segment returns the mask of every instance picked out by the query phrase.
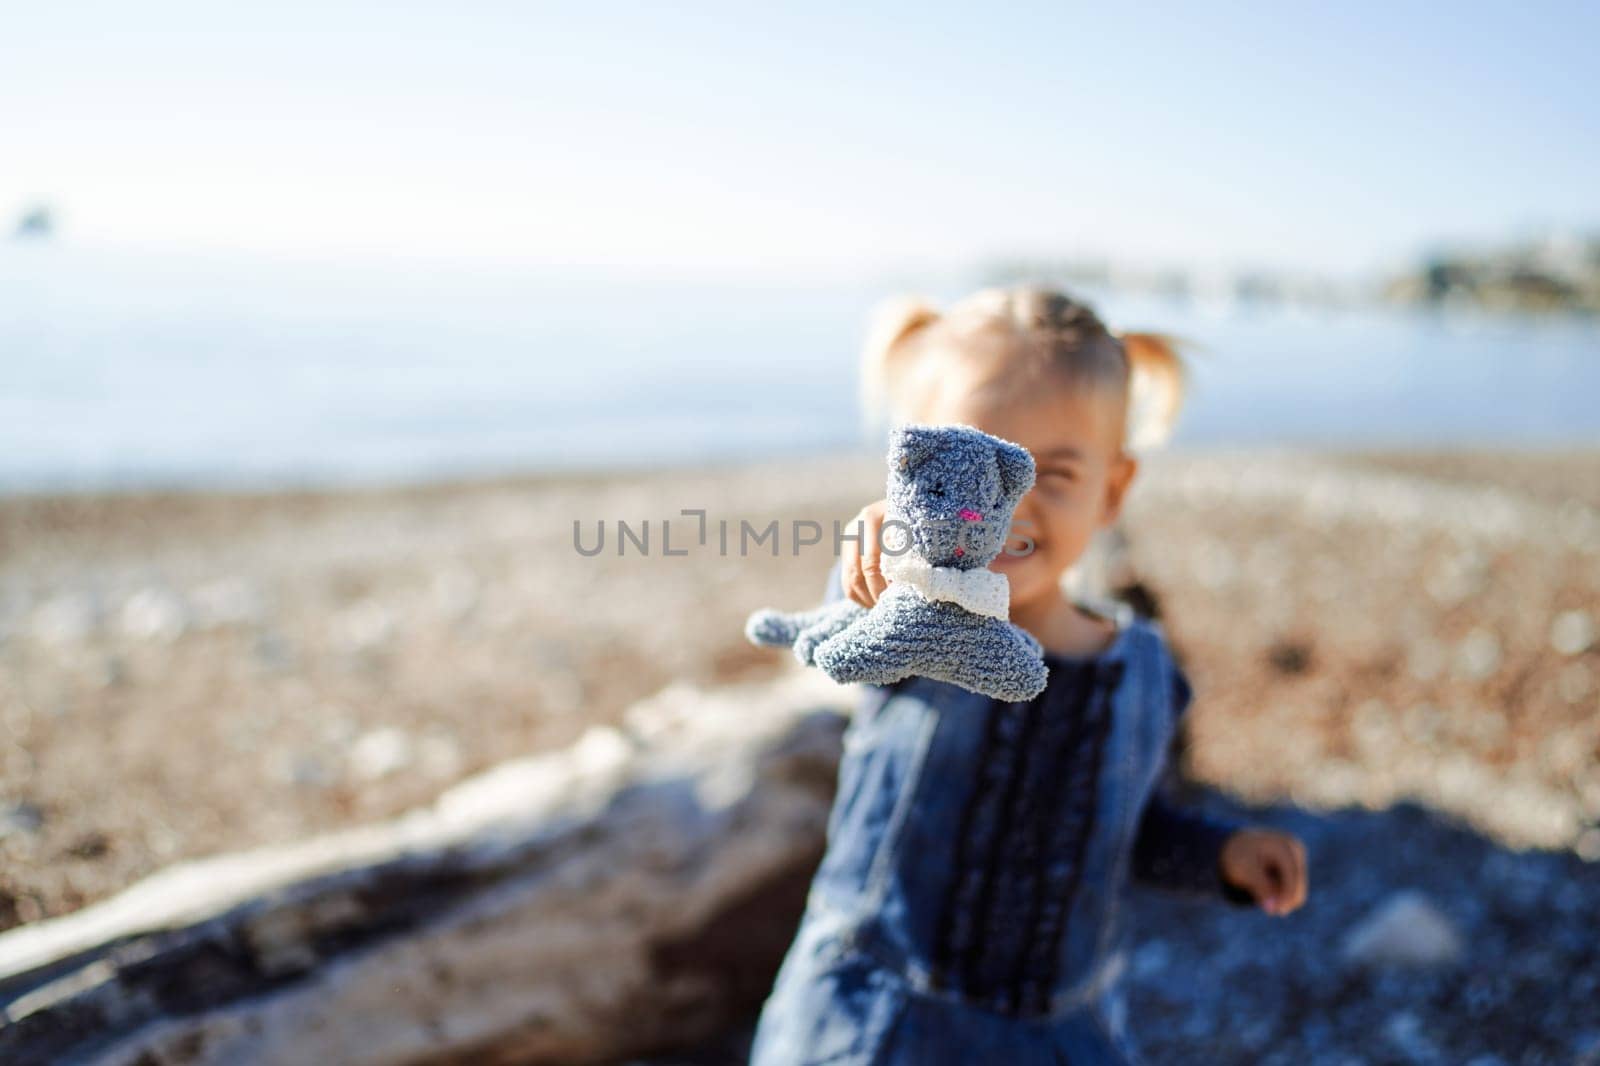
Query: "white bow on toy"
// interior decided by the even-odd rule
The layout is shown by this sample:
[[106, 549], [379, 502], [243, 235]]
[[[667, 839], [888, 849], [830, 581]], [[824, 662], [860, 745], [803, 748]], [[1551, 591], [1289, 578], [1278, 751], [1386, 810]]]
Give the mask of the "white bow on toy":
[[[929, 600], [953, 602], [970, 611], [1004, 620], [1009, 620], [1009, 583], [1005, 575], [983, 568], [964, 570], [951, 567], [935, 567], [913, 550], [907, 550], [898, 555], [890, 555], [887, 549], [899, 550], [900, 544], [886, 542], [880, 558], [880, 571], [887, 578], [914, 588]], [[890, 535], [901, 531], [891, 526], [884, 530], [888, 541], [902, 541]]]

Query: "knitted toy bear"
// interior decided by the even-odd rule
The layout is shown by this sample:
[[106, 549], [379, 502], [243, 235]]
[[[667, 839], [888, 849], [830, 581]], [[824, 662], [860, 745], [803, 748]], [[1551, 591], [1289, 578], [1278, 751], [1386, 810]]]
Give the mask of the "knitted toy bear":
[[1009, 621], [1009, 585], [1005, 575], [986, 569], [1004, 547], [1014, 508], [1036, 479], [1033, 458], [1024, 448], [965, 425], [930, 426], [906, 424], [893, 429], [890, 440], [887, 514], [883, 529], [882, 571], [891, 583], [870, 610], [846, 599], [793, 615], [765, 609], [750, 615], [744, 632], [753, 644], [792, 647], [799, 662], [818, 667], [838, 683], [889, 684], [915, 674], [943, 681], [1008, 702], [1030, 699], [1044, 690], [1048, 672], [1038, 641]]

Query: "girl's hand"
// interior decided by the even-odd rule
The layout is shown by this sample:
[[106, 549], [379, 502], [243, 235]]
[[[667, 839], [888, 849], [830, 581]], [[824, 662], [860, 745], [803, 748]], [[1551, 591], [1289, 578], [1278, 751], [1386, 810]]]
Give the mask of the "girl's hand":
[[1308, 888], [1306, 851], [1302, 842], [1294, 835], [1274, 830], [1249, 828], [1236, 832], [1225, 841], [1220, 858], [1222, 877], [1233, 887], [1249, 893], [1266, 913], [1276, 916], [1288, 914], [1304, 903]]
[[853, 534], [859, 521], [862, 531], [861, 544], [849, 539], [841, 543], [841, 586], [847, 596], [861, 606], [871, 608], [888, 585], [879, 568], [881, 555], [880, 536], [887, 510], [887, 500], [881, 500], [867, 505], [845, 524], [843, 532]]

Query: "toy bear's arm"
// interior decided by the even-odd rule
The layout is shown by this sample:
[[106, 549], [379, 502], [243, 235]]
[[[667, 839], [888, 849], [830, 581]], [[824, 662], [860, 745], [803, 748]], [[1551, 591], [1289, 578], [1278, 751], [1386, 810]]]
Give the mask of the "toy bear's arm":
[[1251, 904], [1251, 897], [1227, 884], [1221, 876], [1220, 857], [1224, 843], [1243, 826], [1231, 820], [1217, 817], [1183, 805], [1174, 796], [1180, 784], [1176, 768], [1182, 716], [1192, 698], [1192, 690], [1182, 670], [1168, 660], [1173, 683], [1173, 746], [1157, 784], [1148, 798], [1139, 825], [1132, 854], [1131, 875], [1137, 882], [1180, 892], [1218, 897], [1237, 905]]
[[[842, 566], [842, 559], [836, 559], [827, 575], [823, 598], [824, 605], [842, 602], [851, 602], [845, 593], [841, 584]], [[873, 682], [860, 681], [856, 683], [875, 691], [884, 691], [894, 688], [896, 684], [880, 684]]]

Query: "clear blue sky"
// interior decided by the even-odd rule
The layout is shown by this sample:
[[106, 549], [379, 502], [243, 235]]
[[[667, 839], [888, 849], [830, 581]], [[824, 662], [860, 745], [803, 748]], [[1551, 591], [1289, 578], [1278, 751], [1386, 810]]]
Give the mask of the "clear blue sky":
[[1600, 4], [1043, 5], [979, 12], [977, 5], [731, 5], [550, 6], [531, 3], [58, 3], [12, 5], [0, 47], [0, 213], [42, 198], [58, 207], [69, 239], [80, 243], [223, 247], [303, 256], [458, 256], [633, 268], [820, 273], [968, 262], [994, 254], [1107, 255], [1137, 263], [1224, 267], [1251, 264], [1352, 272], [1390, 263], [1443, 240], [1486, 241], [1549, 227], [1600, 226]]

